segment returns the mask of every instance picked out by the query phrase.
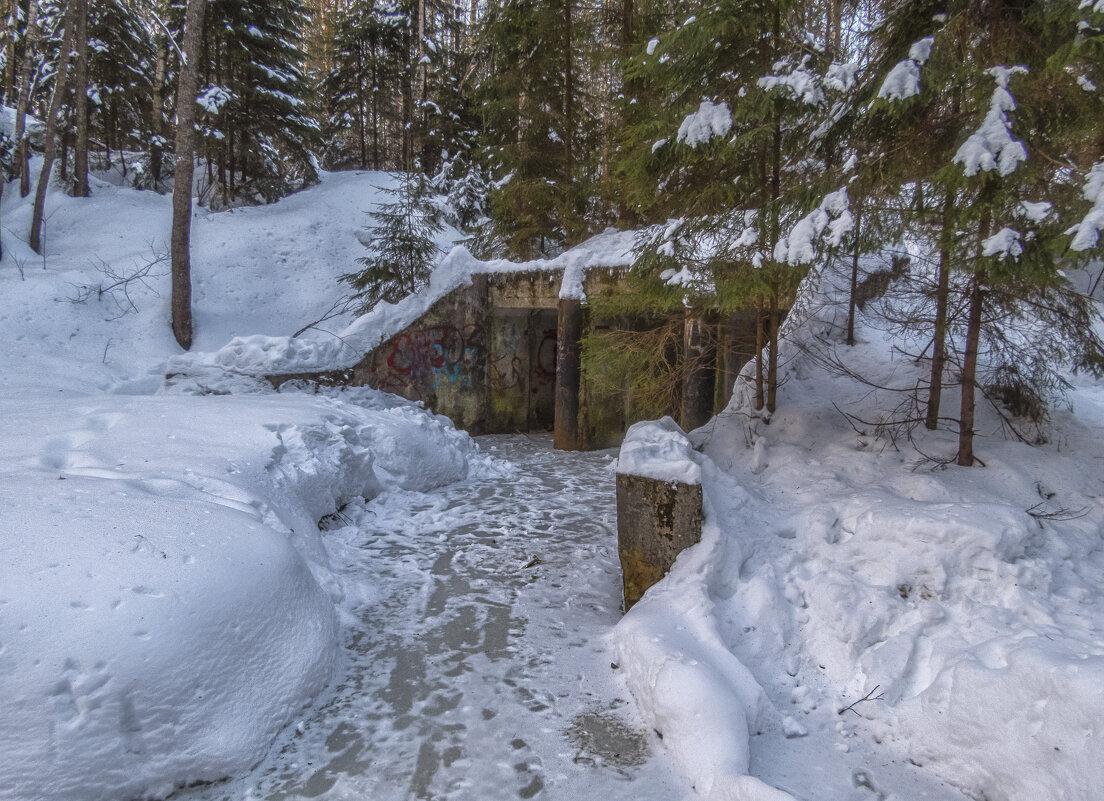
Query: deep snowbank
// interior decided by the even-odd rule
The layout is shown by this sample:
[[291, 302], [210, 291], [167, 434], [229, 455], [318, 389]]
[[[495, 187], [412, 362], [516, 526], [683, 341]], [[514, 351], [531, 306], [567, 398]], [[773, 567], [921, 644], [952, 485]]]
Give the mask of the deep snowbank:
[[[92, 200], [48, 194], [47, 257], [34, 256], [14, 234], [30, 222], [29, 200], [4, 192], [4, 257], [0, 270], [0, 533], [0, 798], [25, 801], [114, 799], [163, 796], [178, 785], [243, 774], [261, 759], [276, 734], [330, 681], [343, 587], [331, 570], [317, 521], [350, 500], [394, 488], [424, 490], [463, 478], [491, 464], [466, 435], [415, 405], [367, 389], [323, 395], [150, 396], [161, 385], [166, 357], [178, 352], [168, 327], [169, 276], [162, 266], [129, 285], [129, 297], [94, 292], [105, 283], [105, 268], [124, 275], [146, 264], [168, 239], [169, 198], [94, 181]], [[214, 347], [239, 333], [286, 334], [303, 324], [339, 290], [335, 281], [364, 250], [355, 235], [388, 175], [328, 174], [319, 187], [271, 206], [212, 215], [198, 209], [192, 226], [197, 345]], [[70, 303], [84, 288], [94, 290], [85, 303]]]
[[22, 799], [110, 799], [165, 794], [175, 786], [241, 773], [260, 759], [277, 731], [329, 680], [336, 640], [334, 601], [344, 592], [331, 573], [316, 521], [355, 497], [373, 496], [385, 488], [425, 489], [461, 479], [481, 457], [466, 436], [414, 406], [362, 393], [357, 403], [309, 396], [91, 399], [76, 404], [37, 401], [3, 416], [0, 431], [8, 457], [0, 470], [0, 497], [5, 519], [0, 605], [0, 693], [5, 699], [0, 738], [2, 795]]
[[[1100, 381], [1074, 376], [1073, 411], [1055, 410], [1047, 444], [1036, 447], [1003, 439], [998, 417], [983, 409], [977, 450], [986, 467], [937, 469], [904, 439], [892, 441], [834, 411], [833, 403], [862, 420], [873, 420], [896, 403], [847, 377], [832, 374], [790, 347], [777, 412], [769, 423], [751, 412], [739, 391], [727, 412], [689, 437], [698, 446], [706, 504], [703, 543], [681, 555], [670, 575], [628, 614], [615, 633], [631, 688], [704, 797], [773, 798], [761, 788], [723, 789], [725, 777], [747, 772], [801, 799], [835, 799], [866, 791], [906, 798], [985, 798], [995, 801], [1050, 797], [1091, 801], [1104, 780], [1104, 599], [1104, 495], [1100, 467], [1104, 454], [1104, 387]], [[858, 346], [827, 345], [830, 355], [862, 371], [880, 386], [912, 386], [918, 367], [899, 357], [881, 332], [865, 326]], [[918, 432], [917, 446], [928, 454], [954, 454], [951, 432]], [[762, 688], [767, 712], [748, 689]], [[704, 683], [715, 689], [703, 695], [688, 688]]]

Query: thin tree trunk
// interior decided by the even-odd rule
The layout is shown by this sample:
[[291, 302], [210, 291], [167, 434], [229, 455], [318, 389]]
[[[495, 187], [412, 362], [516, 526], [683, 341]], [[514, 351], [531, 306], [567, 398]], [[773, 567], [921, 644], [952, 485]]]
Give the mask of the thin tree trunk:
[[[562, 100], [564, 127], [562, 134], [564, 151], [563, 166], [563, 186], [560, 190], [566, 193], [567, 203], [570, 204], [575, 168], [573, 147], [575, 108], [575, 79], [573, 67], [574, 49], [573, 44], [573, 0], [563, 0], [564, 18], [564, 72]], [[576, 244], [578, 234], [574, 222], [573, 208], [567, 207], [564, 211], [564, 225], [566, 236], [566, 245], [570, 247]]]
[[756, 368], [755, 379], [755, 409], [760, 412], [764, 407], [765, 391], [765, 378], [763, 354], [766, 343], [764, 299], [761, 295], [756, 297], [756, 334], [755, 357]]
[[832, 60], [840, 60], [842, 56], [842, 0], [828, 0], [825, 21], [825, 34], [827, 54]]
[[28, 241], [32, 249], [37, 253], [42, 254], [41, 232], [44, 216], [45, 198], [53, 168], [56, 154], [56, 134], [60, 113], [60, 106], [68, 87], [68, 70], [73, 38], [74, 17], [75, 5], [71, 3], [66, 5], [61, 24], [63, 26], [61, 47], [54, 89], [46, 120], [43, 162], [35, 196], [31, 228]]
[[153, 181], [153, 188], [157, 190], [162, 179], [163, 149], [165, 128], [164, 123], [164, 104], [163, 95], [166, 81], [169, 43], [159, 36], [156, 43], [158, 48], [153, 90], [150, 127], [152, 135], [150, 141], [150, 156], [151, 174]]
[[942, 382], [946, 361], [946, 337], [949, 297], [950, 254], [948, 239], [952, 222], [950, 218], [953, 210], [953, 194], [948, 190], [943, 209], [943, 226], [940, 241], [937, 287], [935, 296], [936, 310], [933, 338], [933, 351], [929, 384], [929, 391], [925, 427], [929, 430], [937, 430], [941, 403]]
[[371, 101], [372, 117], [372, 161], [374, 170], [380, 170], [380, 140], [378, 87], [376, 71], [376, 66], [373, 66], [373, 88]]
[[63, 184], [69, 184], [69, 179], [70, 175], [68, 166], [69, 162], [69, 157], [72, 121], [67, 118], [59, 126], [61, 133], [59, 134], [60, 140], [59, 175]]
[[982, 320], [984, 271], [980, 271], [971, 281], [970, 303], [962, 375], [960, 425], [957, 464], [961, 466], [972, 466], [975, 460], [973, 450], [975, 411], [975, 388], [980, 332]]
[[767, 399], [766, 408], [769, 413], [774, 413], [776, 408], [778, 381], [778, 336], [780, 315], [778, 300], [778, 291], [776, 287], [772, 287], [769, 302], [769, 353], [767, 383]]
[[185, 15], [184, 52], [179, 76], [176, 105], [177, 126], [176, 135], [176, 157], [171, 244], [172, 264], [172, 328], [177, 341], [186, 351], [191, 346], [193, 334], [190, 271], [190, 230], [196, 134], [195, 125], [195, 109], [198, 84], [198, 64], [206, 0], [187, 0]]
[[367, 169], [367, 162], [366, 109], [364, 81], [360, 79], [363, 74], [363, 48], [358, 44], [356, 51], [357, 73], [358, 128], [359, 142], [359, 166], [361, 170]]
[[74, 147], [73, 173], [70, 194], [76, 197], [88, 197], [90, 193], [88, 179], [89, 115], [88, 110], [88, 38], [89, 0], [69, 0], [76, 3], [75, 18], [75, 57], [73, 81], [73, 91], [74, 113], [76, 117], [76, 139]]
[[[413, 170], [413, 159], [414, 147], [413, 136], [414, 100], [413, 77], [411, 67], [407, 67], [401, 70], [400, 86], [402, 109], [402, 169]], [[411, 32], [408, 25], [403, 30], [403, 52], [409, 61], [411, 58]]]
[[3, 48], [2, 59], [4, 66], [3, 84], [0, 96], [6, 105], [14, 106], [16, 102], [15, 98], [16, 60], [16, 41], [18, 26], [18, 0], [12, 0], [8, 5], [8, 12], [3, 31]]
[[416, 53], [417, 57], [417, 69], [416, 78], [418, 82], [416, 103], [421, 131], [425, 131], [427, 127], [426, 122], [426, 109], [428, 64], [425, 63], [425, 23], [426, 17], [425, 0], [418, 0], [417, 6], [418, 20], [418, 28], [417, 32], [418, 40]]
[[[975, 459], [973, 449], [975, 414], [976, 403], [975, 390], [978, 355], [982, 322], [986, 273], [984, 269], [980, 269], [975, 272], [970, 284], [970, 300], [961, 383], [961, 403], [958, 453], [956, 463], [960, 466], [973, 466]], [[983, 241], [988, 238], [991, 224], [991, 212], [987, 208], [982, 214], [979, 229], [979, 240]]]
[[847, 324], [847, 335], [846, 344], [853, 347], [855, 343], [854, 329], [855, 325], [860, 254], [860, 239], [862, 216], [861, 210], [855, 213], [855, 239], [853, 251]]
[[30, 180], [29, 171], [30, 149], [26, 134], [26, 119], [31, 90], [31, 79], [35, 46], [37, 41], [37, 15], [38, 5], [37, 0], [30, 0], [28, 8], [24, 39], [24, 48], [18, 83], [19, 91], [15, 125], [15, 136], [19, 152], [17, 163], [20, 176], [20, 197], [26, 197], [30, 191]]

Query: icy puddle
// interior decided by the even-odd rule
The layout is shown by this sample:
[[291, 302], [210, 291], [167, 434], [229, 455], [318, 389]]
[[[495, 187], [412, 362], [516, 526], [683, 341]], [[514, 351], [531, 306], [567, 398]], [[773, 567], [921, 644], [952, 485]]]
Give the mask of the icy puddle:
[[529, 799], [670, 801], [687, 795], [686, 783], [670, 766], [653, 733], [643, 727], [612, 666], [607, 633], [620, 616], [621, 594], [614, 511], [614, 479], [608, 454], [566, 454], [552, 451], [550, 437], [481, 437], [481, 447], [516, 466], [512, 477], [470, 481], [428, 494], [394, 491], [346, 510], [327, 525], [326, 544], [349, 597], [343, 605], [343, 646], [331, 694], [280, 737], [267, 760], [247, 778], [178, 794], [188, 799], [463, 799], [467, 801]]

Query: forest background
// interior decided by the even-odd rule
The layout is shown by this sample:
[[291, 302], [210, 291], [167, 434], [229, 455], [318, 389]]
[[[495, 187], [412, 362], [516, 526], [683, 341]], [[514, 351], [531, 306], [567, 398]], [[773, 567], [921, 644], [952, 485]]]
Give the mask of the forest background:
[[[176, 194], [173, 237], [173, 325], [181, 346], [191, 345], [188, 231], [192, 198], [213, 210], [270, 202], [315, 183], [321, 169], [398, 169], [408, 174], [390, 222], [413, 221], [407, 261], [365, 258], [366, 269], [346, 275], [363, 307], [419, 289], [432, 265], [423, 233], [435, 224], [421, 199], [434, 194], [477, 256], [551, 256], [610, 226], [639, 230], [632, 289], [606, 310], [647, 322], [649, 356], [670, 351], [686, 310], [721, 316], [751, 306], [758, 313], [754, 406], [767, 415], [775, 410], [782, 316], [810, 269], [851, 273], [846, 338], [853, 342], [855, 292], [872, 259], [897, 260], [897, 290], [885, 318], [912, 357], [930, 365], [928, 380], [910, 390], [892, 417], [895, 425], [951, 426], [959, 432], [958, 464], [971, 465], [975, 394], [979, 391], [1014, 418], [1038, 424], [1063, 393], [1065, 368], [1099, 370], [1104, 363], [1091, 289], [1066, 280], [1099, 252], [1104, 209], [1104, 3], [1091, 0], [1008, 0], [619, 2], [412, 2], [130, 2], [126, 0], [4, 0], [0, 98], [15, 119], [0, 148], [5, 174], [38, 194], [28, 242], [41, 251], [46, 183], [55, 170], [72, 195], [89, 195], [88, 170], [113, 171], [132, 185]], [[640, 343], [606, 348], [606, 358], [637, 371], [642, 395], [681, 368], [661, 358], [640, 359]], [[942, 396], [957, 388], [959, 401], [949, 415]], [[43, 154], [37, 176], [30, 165], [35, 149]]]

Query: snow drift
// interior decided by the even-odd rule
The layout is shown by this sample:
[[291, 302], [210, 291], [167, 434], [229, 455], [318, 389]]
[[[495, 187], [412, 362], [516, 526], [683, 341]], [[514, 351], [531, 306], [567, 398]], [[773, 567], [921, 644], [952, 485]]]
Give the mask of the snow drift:
[[[778, 411], [770, 420], [754, 413], [741, 383], [727, 412], [692, 434], [705, 497], [703, 542], [681, 555], [668, 577], [647, 593], [618, 626], [615, 636], [631, 689], [698, 790], [705, 798], [840, 798], [867, 791], [901, 797], [1014, 799], [1054, 797], [1084, 801], [1097, 798], [1104, 779], [1104, 608], [1098, 589], [1104, 582], [1104, 500], [1100, 478], [1104, 424], [1104, 384], [1073, 375], [1072, 410], [1055, 409], [1047, 444], [1036, 447], [1004, 439], [996, 414], [982, 415], [976, 446], [984, 468], [938, 467], [903, 439], [882, 437], [867, 423], [893, 407], [881, 393], [822, 366], [836, 359], [859, 370], [880, 386], [912, 386], [918, 370], [878, 328], [862, 326], [857, 347], [833, 344], [834, 306], [816, 309], [807, 294], [789, 325]], [[919, 431], [917, 445], [927, 454], [955, 454], [953, 433]], [[671, 432], [652, 428], [655, 449], [662, 449]], [[772, 788], [749, 785], [749, 772]], [[683, 472], [681, 451], [670, 478]], [[806, 348], [820, 348], [818, 359], [807, 358]], [[855, 415], [848, 421], [832, 405]]]
[[[102, 286], [104, 265], [124, 273], [148, 263], [167, 238], [170, 199], [94, 181], [92, 201], [50, 192], [48, 251], [42, 259], [9, 234], [29, 222], [29, 200], [4, 192], [5, 247], [0, 282], [6, 300], [0, 310], [0, 587], [0, 799], [47, 801], [162, 797], [180, 786], [244, 774], [263, 757], [278, 732], [330, 682], [338, 630], [335, 604], [348, 592], [331, 569], [318, 521], [352, 500], [388, 490], [425, 490], [458, 480], [491, 464], [466, 434], [416, 405], [370, 390], [237, 396], [156, 395], [168, 356], [176, 352], [167, 323], [168, 272], [156, 269], [130, 287], [131, 308], [94, 291], [86, 302], [70, 302], [85, 287]], [[377, 201], [384, 174], [323, 175], [322, 186], [268, 207], [212, 215], [196, 210], [193, 257], [198, 344], [213, 347], [242, 331], [281, 335], [336, 292], [335, 279], [362, 249], [355, 236], [363, 211]]]

